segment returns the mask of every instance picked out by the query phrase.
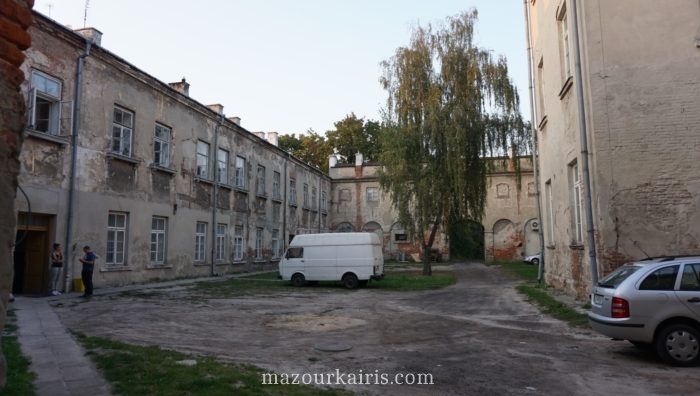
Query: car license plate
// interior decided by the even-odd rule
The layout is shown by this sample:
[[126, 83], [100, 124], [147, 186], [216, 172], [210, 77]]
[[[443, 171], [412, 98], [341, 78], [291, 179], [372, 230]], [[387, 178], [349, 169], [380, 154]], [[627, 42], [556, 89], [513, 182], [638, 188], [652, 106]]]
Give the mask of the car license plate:
[[594, 303], [600, 305], [598, 304], [602, 304], [603, 300], [603, 295], [595, 294], [594, 295]]

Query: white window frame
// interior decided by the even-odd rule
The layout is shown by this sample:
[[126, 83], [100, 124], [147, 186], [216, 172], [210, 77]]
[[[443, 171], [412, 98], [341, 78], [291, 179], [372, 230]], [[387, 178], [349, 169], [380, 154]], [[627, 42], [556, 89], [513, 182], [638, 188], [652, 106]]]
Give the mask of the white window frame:
[[378, 202], [379, 200], [379, 188], [377, 187], [367, 187], [366, 190], [366, 202]]
[[576, 245], [583, 245], [583, 228], [582, 213], [581, 200], [582, 186], [578, 170], [578, 166], [577, 162], [574, 162], [569, 165], [571, 186], [572, 207], [572, 223], [573, 233], [572, 231], [573, 243]]
[[160, 216], [152, 216], [150, 253], [150, 263], [154, 265], [162, 265], [166, 263], [167, 255], [167, 229], [168, 218]]
[[266, 190], [265, 186], [266, 180], [266, 168], [262, 165], [258, 165], [257, 169], [256, 180], [257, 185], [256, 186], [256, 194], [258, 195], [265, 196], [266, 194]]
[[281, 200], [281, 174], [278, 172], [274, 171], [273, 174], [272, 194], [272, 198], [274, 199]]
[[196, 176], [200, 178], [207, 179], [209, 176], [208, 168], [209, 170], [209, 162], [210, 144], [202, 140], [197, 140], [196, 145]]
[[264, 232], [264, 228], [256, 228], [255, 250], [255, 256], [256, 260], [260, 260], [263, 259], [263, 250]]
[[224, 223], [218, 223], [216, 230], [215, 253], [215, 261], [221, 261], [225, 260], [226, 256], [226, 237], [228, 229], [228, 225]]
[[172, 136], [172, 129], [160, 123], [155, 123], [154, 134], [154, 164], [166, 168], [170, 166], [170, 148]]
[[536, 92], [537, 106], [536, 108], [538, 119], [537, 121], [540, 125], [546, 116], [545, 105], [545, 93], [544, 70], [544, 65], [543, 58], [541, 58], [538, 64], [537, 69], [537, 90]]
[[[131, 157], [133, 152], [133, 135], [135, 116], [134, 112], [131, 111], [117, 105], [114, 105], [113, 112], [112, 130], [111, 151], [114, 153], [127, 157]], [[125, 121], [125, 115], [129, 115], [130, 122]], [[117, 120], [119, 114], [121, 114], [122, 121]]]
[[290, 205], [296, 205], [297, 203], [296, 184], [296, 180], [292, 178], [290, 178], [289, 183], [289, 201]]
[[[61, 101], [62, 93], [62, 81], [38, 70], [31, 70], [29, 97], [27, 105], [28, 124], [28, 128], [35, 131], [57, 136], [64, 135], [64, 130], [68, 128], [68, 135], [72, 126], [72, 101]], [[49, 107], [48, 112], [48, 118], [46, 121], [46, 128], [37, 128], [38, 116], [37, 112], [39, 108], [37, 104], [39, 100], [47, 102]], [[49, 89], [46, 83], [55, 84], [56, 90]], [[64, 115], [67, 122], [64, 129]], [[67, 107], [66, 112], [62, 107]]]
[[273, 229], [272, 232], [271, 246], [272, 250], [272, 259], [276, 259], [280, 257], [280, 250], [279, 229]]
[[564, 1], [557, 15], [559, 33], [561, 65], [562, 69], [562, 79], [564, 83], [572, 74], [570, 54], [569, 31], [566, 3]]
[[239, 155], [236, 156], [235, 171], [235, 187], [242, 189], [246, 189], [246, 158]]
[[[108, 214], [107, 235], [107, 246], [105, 258], [105, 264], [115, 266], [122, 265], [126, 265], [127, 249], [128, 213], [122, 212], [114, 212], [110, 211]], [[119, 223], [118, 219], [122, 219], [121, 226]], [[121, 239], [121, 249], [118, 247]]]
[[206, 242], [208, 223], [206, 222], [200, 222], [196, 222], [195, 237], [195, 252], [193, 261], [198, 262], [206, 262]]
[[240, 225], [236, 225], [234, 228], [234, 239], [233, 243], [234, 249], [234, 261], [242, 261], [244, 256], [243, 252], [244, 248], [243, 238], [244, 232], [244, 226]]
[[222, 184], [228, 184], [228, 179], [229, 157], [229, 153], [226, 149], [218, 148], [217, 151], [217, 181]]

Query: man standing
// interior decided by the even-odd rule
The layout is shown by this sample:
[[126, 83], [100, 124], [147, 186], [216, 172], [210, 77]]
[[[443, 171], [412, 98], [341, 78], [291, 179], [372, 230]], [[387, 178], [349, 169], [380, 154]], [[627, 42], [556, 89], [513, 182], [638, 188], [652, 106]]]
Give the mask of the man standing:
[[60, 243], [53, 243], [53, 250], [51, 254], [51, 282], [52, 292], [51, 294], [55, 296], [61, 294], [58, 291], [60, 283], [60, 275], [63, 265], [64, 260], [62, 251]]
[[96, 257], [96, 256], [91, 250], [89, 246], [84, 246], [83, 251], [85, 254], [83, 258], [79, 259], [83, 265], [81, 275], [82, 281], [84, 285], [85, 289], [84, 294], [80, 297], [86, 298], [92, 296], [93, 292], [93, 286], [92, 279]]

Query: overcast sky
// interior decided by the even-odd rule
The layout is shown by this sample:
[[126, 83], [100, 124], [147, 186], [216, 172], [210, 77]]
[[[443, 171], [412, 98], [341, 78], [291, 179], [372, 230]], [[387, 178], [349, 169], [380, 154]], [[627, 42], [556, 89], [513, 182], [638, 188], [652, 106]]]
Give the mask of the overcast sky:
[[[285, 134], [304, 132], [310, 128], [320, 133], [333, 128], [333, 123], [352, 112], [361, 117], [377, 120], [387, 97], [378, 82], [381, 73], [380, 62], [391, 57], [397, 48], [408, 44], [412, 27], [438, 22], [473, 7], [479, 10], [478, 37], [479, 44], [507, 57], [511, 75], [519, 89], [524, 117], [529, 119], [529, 103], [527, 89], [527, 62], [522, 1], [514, 0], [252, 0], [90, 0], [87, 12], [87, 25], [103, 32], [102, 46], [166, 83], [185, 77], [190, 84], [190, 96], [204, 104], [222, 103], [226, 116], [242, 117], [242, 126], [251, 131], [275, 131]], [[36, 0], [34, 9], [64, 24], [77, 28], [83, 27], [85, 0]]]

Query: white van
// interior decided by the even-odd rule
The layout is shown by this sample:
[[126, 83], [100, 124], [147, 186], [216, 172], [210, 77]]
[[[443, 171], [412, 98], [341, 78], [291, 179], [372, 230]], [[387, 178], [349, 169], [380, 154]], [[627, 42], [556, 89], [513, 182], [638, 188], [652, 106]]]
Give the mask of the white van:
[[327, 233], [323, 234], [302, 234], [294, 237], [279, 264], [280, 279], [290, 280], [294, 286], [302, 286], [308, 281], [341, 281], [346, 288], [353, 289], [361, 285], [366, 285], [370, 279], [381, 279], [383, 275], [383, 264], [382, 243], [376, 233]]

